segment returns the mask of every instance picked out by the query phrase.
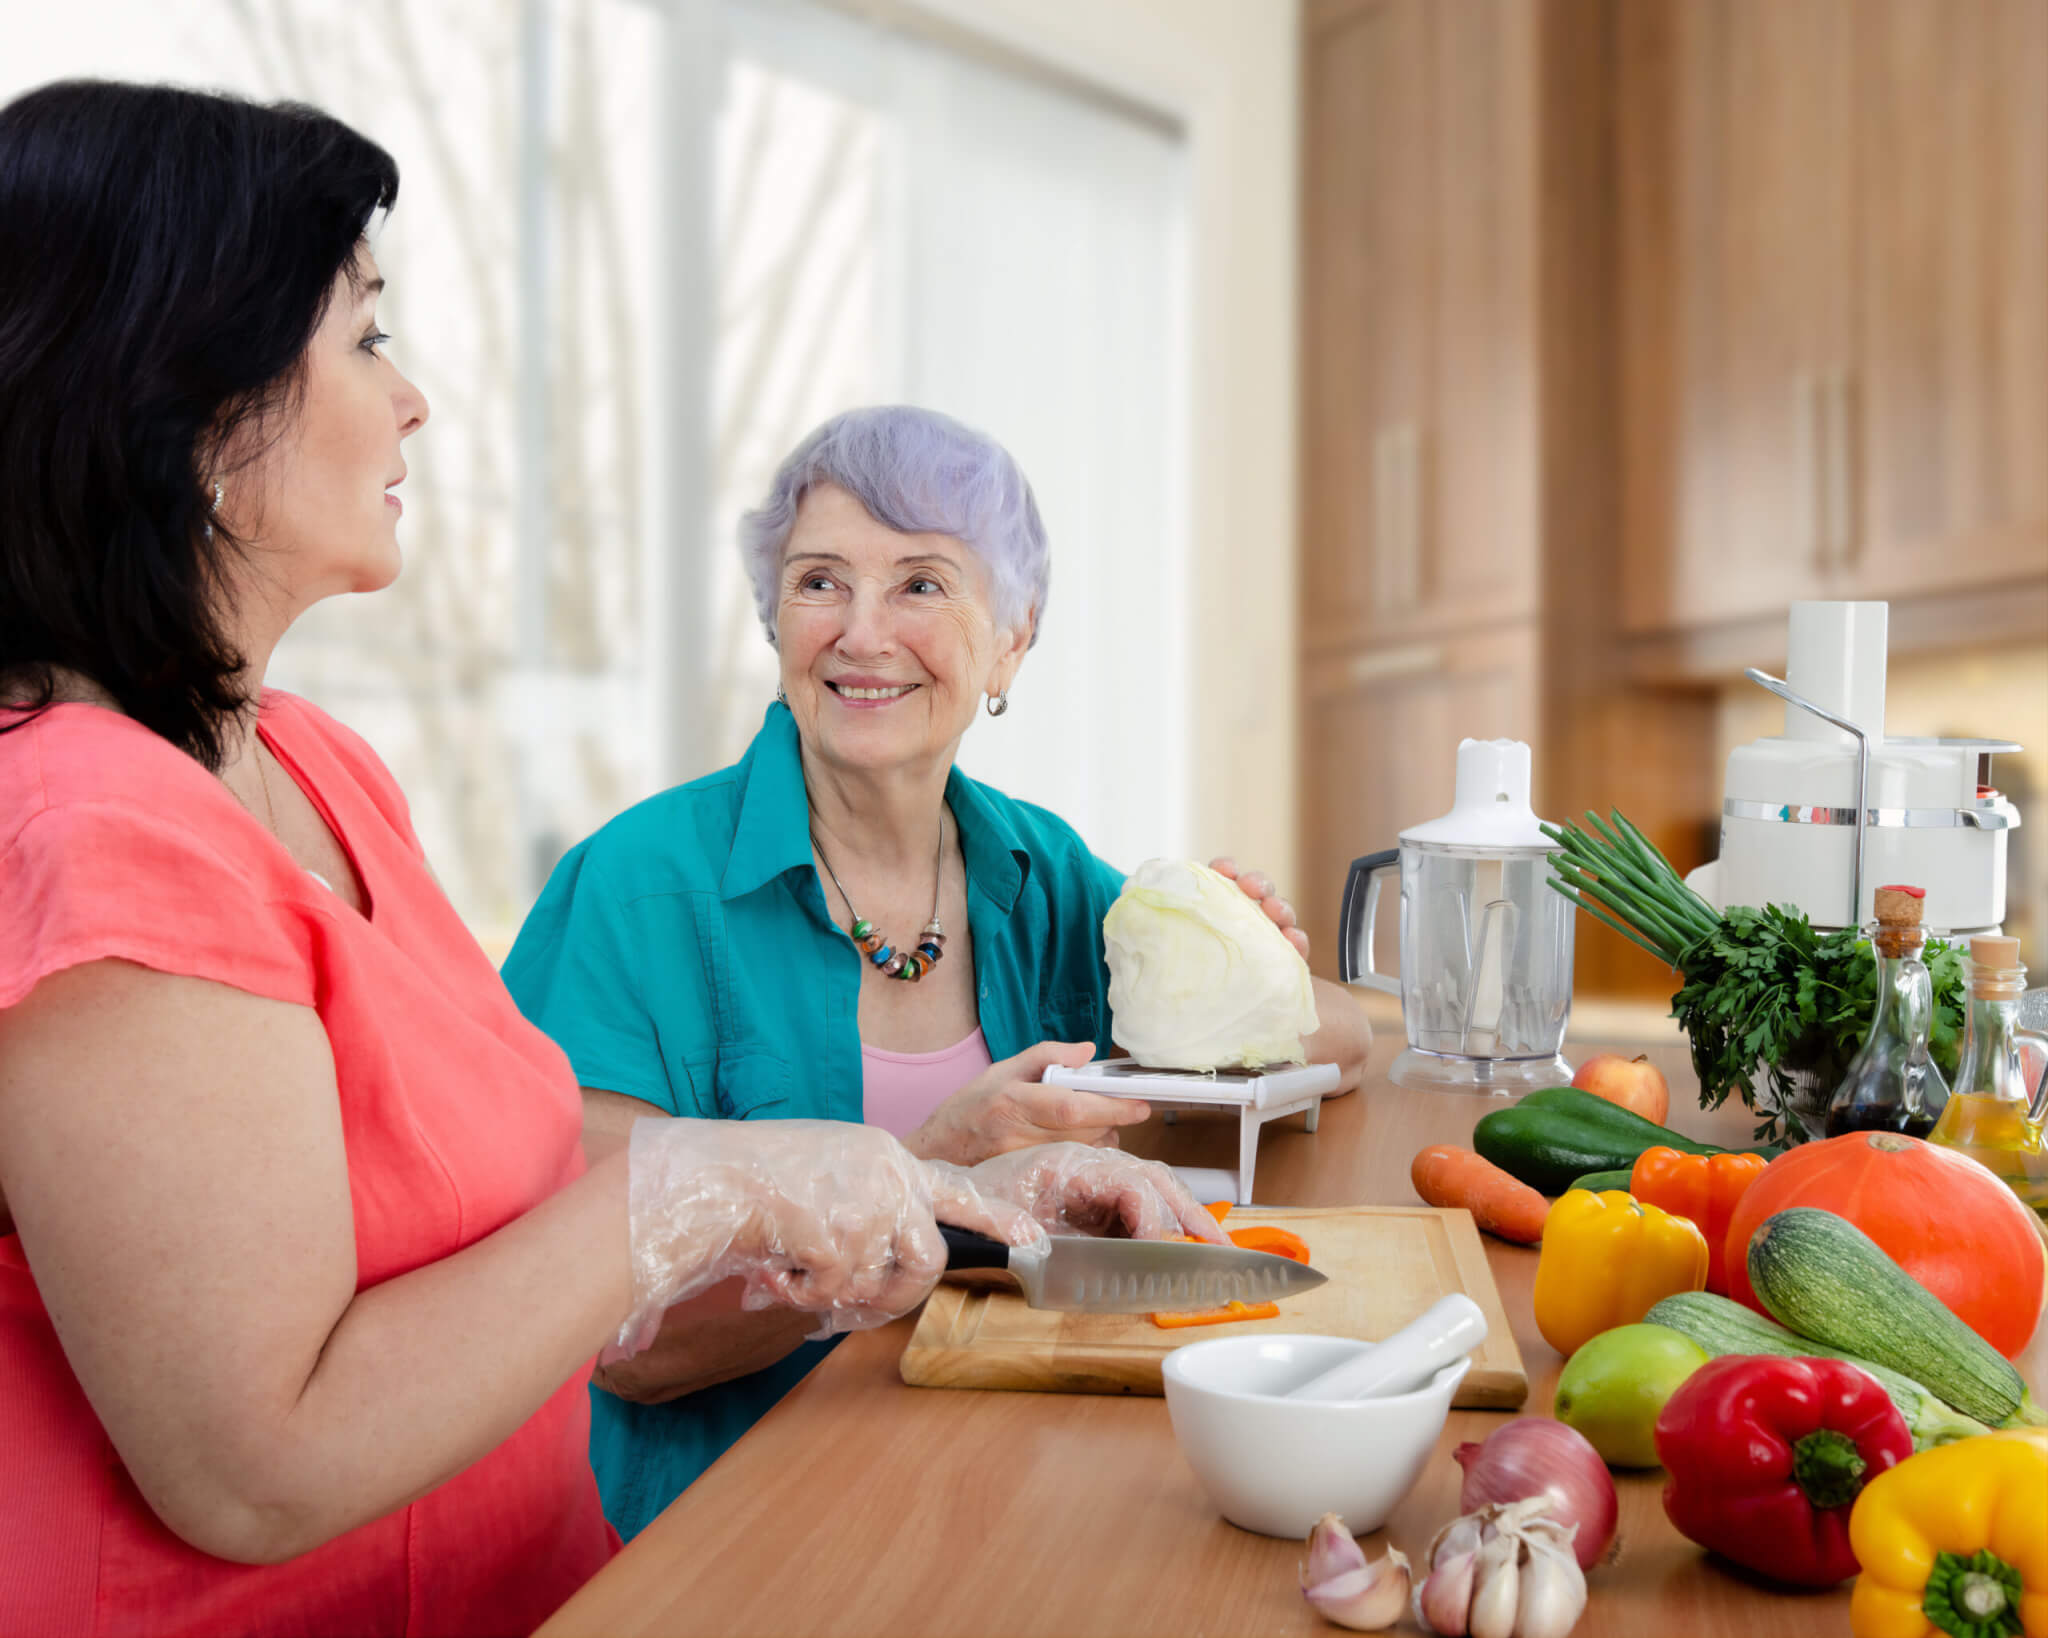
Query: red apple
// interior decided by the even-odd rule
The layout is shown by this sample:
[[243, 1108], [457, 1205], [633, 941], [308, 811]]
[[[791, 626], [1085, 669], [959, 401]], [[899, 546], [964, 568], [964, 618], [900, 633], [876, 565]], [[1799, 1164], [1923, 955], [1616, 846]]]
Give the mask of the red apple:
[[1617, 1054], [1601, 1053], [1585, 1060], [1573, 1076], [1572, 1085], [1662, 1125], [1669, 1114], [1669, 1090], [1664, 1075], [1643, 1055], [1628, 1060]]

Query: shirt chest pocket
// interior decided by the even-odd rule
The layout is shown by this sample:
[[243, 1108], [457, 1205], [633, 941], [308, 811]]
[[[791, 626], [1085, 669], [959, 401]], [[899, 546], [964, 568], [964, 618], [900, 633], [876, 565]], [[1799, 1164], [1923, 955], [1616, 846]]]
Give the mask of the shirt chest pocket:
[[1097, 998], [1091, 994], [1070, 991], [1050, 993], [1042, 1002], [1040, 1012], [1040, 1034], [1035, 1039], [1069, 1042], [1096, 1042], [1107, 1033], [1107, 1009], [1098, 1010]]
[[708, 1067], [713, 1102], [719, 1117], [728, 1119], [787, 1118], [792, 1087], [790, 1067], [780, 1056], [765, 1050], [728, 1047], [719, 1049]]

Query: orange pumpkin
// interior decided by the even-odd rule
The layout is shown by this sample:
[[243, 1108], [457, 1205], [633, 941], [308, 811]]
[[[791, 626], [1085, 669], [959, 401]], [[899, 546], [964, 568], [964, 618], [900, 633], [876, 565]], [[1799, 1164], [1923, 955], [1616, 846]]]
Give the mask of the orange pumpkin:
[[1754, 1231], [1772, 1214], [1796, 1205], [1832, 1211], [1854, 1224], [2002, 1354], [2011, 1359], [2027, 1347], [2043, 1308], [2044, 1247], [2027, 1207], [1987, 1168], [1956, 1151], [1897, 1134], [1864, 1132], [1798, 1146], [1773, 1161], [1742, 1196], [1729, 1223], [1725, 1250], [1730, 1296], [1764, 1314], [1747, 1275], [1747, 1249]]

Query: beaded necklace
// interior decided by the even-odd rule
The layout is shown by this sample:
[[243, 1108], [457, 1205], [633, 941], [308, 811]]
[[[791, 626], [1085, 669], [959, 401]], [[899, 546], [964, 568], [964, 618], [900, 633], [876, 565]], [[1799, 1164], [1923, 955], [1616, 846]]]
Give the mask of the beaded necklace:
[[886, 937], [854, 907], [814, 830], [810, 834], [819, 859], [846, 904], [853, 923], [848, 935], [884, 976], [914, 982], [941, 959], [946, 938], [938, 913], [942, 890], [945, 825], [942, 817], [935, 866], [935, 887], [932, 914], [912, 952], [898, 952], [890, 946]]

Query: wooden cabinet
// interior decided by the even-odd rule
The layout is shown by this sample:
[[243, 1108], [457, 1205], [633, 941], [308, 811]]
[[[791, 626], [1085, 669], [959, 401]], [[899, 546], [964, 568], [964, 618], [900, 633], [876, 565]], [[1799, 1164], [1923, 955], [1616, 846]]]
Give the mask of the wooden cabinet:
[[1637, 633], [1777, 612], [1794, 597], [1898, 597], [2048, 571], [2048, 0], [1632, 0], [1618, 10], [1623, 334], [1623, 626]]
[[1528, 616], [1535, 599], [1533, 410], [1526, 363], [1533, 289], [1534, 162], [1528, 143], [1531, 11], [1516, 0], [1312, 0], [1305, 16], [1303, 186], [1304, 241], [1303, 327], [1313, 346], [1303, 395], [1304, 641], [1314, 649], [1356, 646], [1486, 616]]
[[1846, 190], [1849, 95], [1846, 0], [1649, 0], [1620, 7], [1620, 56], [1623, 355], [1623, 621], [1630, 631], [1708, 622], [1782, 606], [1790, 598], [1824, 595], [1828, 551], [1823, 479], [1825, 385], [1850, 340], [1844, 297], [1852, 267]]
[[1842, 570], [1855, 595], [1888, 598], [2048, 571], [2048, 0], [1861, 0], [1856, 14], [1857, 322], [1839, 413], [1853, 464]]

